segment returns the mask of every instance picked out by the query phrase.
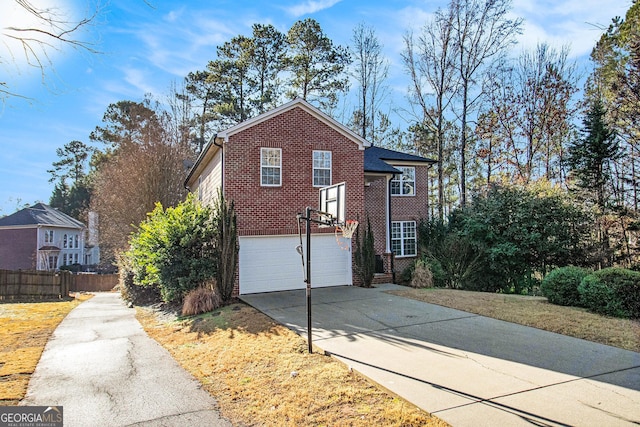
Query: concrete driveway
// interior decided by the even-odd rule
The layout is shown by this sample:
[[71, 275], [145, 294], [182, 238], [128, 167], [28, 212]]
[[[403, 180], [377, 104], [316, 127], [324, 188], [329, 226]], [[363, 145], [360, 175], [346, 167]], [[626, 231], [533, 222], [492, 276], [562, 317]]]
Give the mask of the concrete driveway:
[[[640, 424], [640, 353], [628, 351], [391, 295], [384, 291], [400, 288], [394, 285], [383, 285], [374, 289], [351, 287], [312, 289], [312, 331], [314, 344], [393, 392], [454, 426], [627, 426]], [[307, 338], [307, 319], [305, 290], [242, 296], [242, 300]]]
[[94, 297], [73, 309], [55, 330], [44, 351], [29, 384], [27, 394], [20, 404], [31, 406], [63, 406], [64, 426], [69, 427], [150, 426], [232, 426], [218, 415], [214, 398], [200, 388], [200, 383], [176, 363], [169, 353], [146, 334], [135, 317], [135, 310], [126, 307], [118, 293], [97, 293]]

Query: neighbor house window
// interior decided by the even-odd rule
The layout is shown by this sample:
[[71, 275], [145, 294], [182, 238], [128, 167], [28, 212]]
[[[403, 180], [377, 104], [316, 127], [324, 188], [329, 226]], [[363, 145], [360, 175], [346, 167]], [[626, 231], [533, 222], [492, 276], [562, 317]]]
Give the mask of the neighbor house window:
[[63, 248], [68, 248], [70, 246], [68, 240], [68, 236], [69, 235], [65, 234], [63, 236]]
[[57, 268], [58, 257], [54, 255], [50, 255], [48, 258], [49, 265], [48, 266], [49, 269], [52, 270]]
[[54, 231], [52, 230], [45, 230], [44, 238], [44, 242], [47, 243], [53, 243], [54, 235]]
[[67, 254], [63, 254], [63, 259], [62, 263], [63, 267], [64, 265], [68, 265], [68, 256]]
[[281, 186], [282, 155], [281, 148], [261, 148], [261, 186]]
[[74, 248], [79, 248], [79, 235], [75, 235], [74, 238]]
[[332, 155], [331, 151], [313, 151], [313, 185], [317, 187], [322, 187], [331, 185], [332, 181], [331, 179], [332, 171]]
[[391, 194], [394, 195], [407, 196], [411, 196], [415, 195], [415, 167], [395, 167], [403, 172], [401, 173], [403, 174], [395, 176], [391, 183]]
[[409, 256], [413, 256], [417, 255], [416, 226], [416, 221], [399, 221], [397, 222], [392, 222], [391, 227], [391, 248], [394, 254], [398, 257]]
[[74, 264], [78, 264], [79, 262], [79, 255], [80, 254], [77, 253], [73, 254], [73, 259], [74, 257], [73, 262]]

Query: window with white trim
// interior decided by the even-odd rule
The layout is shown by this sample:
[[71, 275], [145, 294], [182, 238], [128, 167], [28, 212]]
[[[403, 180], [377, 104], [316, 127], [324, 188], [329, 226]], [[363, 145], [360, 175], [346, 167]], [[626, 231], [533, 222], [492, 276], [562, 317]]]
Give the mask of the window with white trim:
[[282, 152], [280, 148], [261, 148], [261, 186], [280, 186], [282, 181], [281, 179], [282, 171]]
[[52, 230], [45, 230], [44, 233], [44, 242], [47, 243], [53, 243], [54, 237], [54, 231]]
[[322, 187], [332, 185], [332, 151], [319, 151], [313, 150], [313, 187]]
[[403, 167], [393, 166], [397, 169], [401, 170], [402, 174], [396, 176], [392, 179], [391, 184], [391, 195], [408, 196], [415, 196], [415, 167]]
[[79, 248], [79, 235], [76, 234], [74, 237], [74, 248]]
[[391, 248], [396, 257], [402, 257], [417, 256], [416, 221], [398, 221], [396, 222], [392, 222], [391, 227]]
[[70, 245], [68, 241], [68, 236], [69, 235], [65, 234], [63, 236], [63, 248], [67, 248], [71, 246]]

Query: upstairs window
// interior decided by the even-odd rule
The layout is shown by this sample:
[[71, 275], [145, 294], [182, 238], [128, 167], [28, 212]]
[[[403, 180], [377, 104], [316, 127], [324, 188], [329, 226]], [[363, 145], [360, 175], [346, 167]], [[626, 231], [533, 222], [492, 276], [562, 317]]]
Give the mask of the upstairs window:
[[74, 238], [74, 248], [79, 248], [79, 235], [75, 235]]
[[52, 230], [45, 230], [44, 238], [44, 242], [47, 243], [53, 243], [54, 239], [54, 231]]
[[68, 240], [68, 236], [69, 235], [65, 234], [63, 236], [63, 248], [67, 248], [70, 247], [70, 242]]
[[415, 167], [395, 167], [403, 172], [402, 174], [395, 177], [391, 182], [391, 194], [398, 196], [415, 196]]
[[332, 184], [332, 155], [331, 151], [313, 151], [313, 186], [318, 187], [324, 187]]
[[261, 186], [281, 186], [282, 157], [282, 153], [280, 148], [261, 148]]

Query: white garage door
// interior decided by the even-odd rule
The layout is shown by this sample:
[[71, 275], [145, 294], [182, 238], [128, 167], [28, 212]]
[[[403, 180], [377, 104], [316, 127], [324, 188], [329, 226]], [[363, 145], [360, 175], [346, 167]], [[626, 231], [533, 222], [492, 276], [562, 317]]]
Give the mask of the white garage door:
[[[305, 289], [304, 276], [301, 258], [295, 249], [299, 242], [299, 236], [265, 236], [255, 237], [239, 237], [239, 293], [244, 294], [299, 289]], [[352, 285], [351, 251], [340, 248], [333, 234], [312, 235], [311, 261], [312, 277], [312, 287], [322, 287], [346, 285]], [[341, 243], [344, 247], [351, 241], [340, 238]], [[305, 238], [303, 235], [303, 246], [306, 250]]]

